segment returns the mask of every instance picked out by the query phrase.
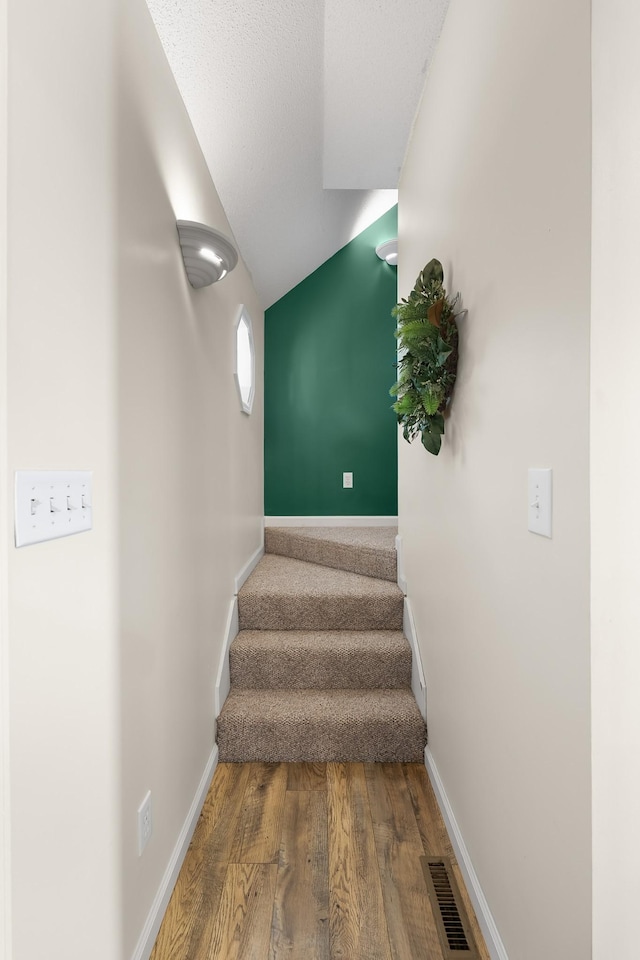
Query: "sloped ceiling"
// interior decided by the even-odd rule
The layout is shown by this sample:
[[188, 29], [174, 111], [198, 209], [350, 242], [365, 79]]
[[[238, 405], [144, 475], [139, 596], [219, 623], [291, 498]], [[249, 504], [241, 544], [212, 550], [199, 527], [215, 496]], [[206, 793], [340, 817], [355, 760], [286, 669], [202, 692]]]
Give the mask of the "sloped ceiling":
[[239, 247], [265, 308], [276, 301], [396, 202], [398, 177], [424, 80], [445, 17], [447, 0], [155, 0], [147, 2]]

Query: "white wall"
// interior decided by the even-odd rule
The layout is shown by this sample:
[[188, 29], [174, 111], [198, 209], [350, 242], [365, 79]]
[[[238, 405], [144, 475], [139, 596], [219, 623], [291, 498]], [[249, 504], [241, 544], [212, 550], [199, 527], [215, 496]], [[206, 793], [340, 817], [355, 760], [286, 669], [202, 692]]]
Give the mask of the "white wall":
[[118, 800], [116, 652], [117, 631], [116, 574], [117, 549], [115, 307], [114, 158], [110, 100], [113, 84], [113, 0], [23, 3], [9, 0], [9, 116], [8, 487], [17, 468], [88, 468], [94, 471], [95, 528], [92, 533], [19, 550], [9, 546], [9, 636], [11, 655], [11, 771], [13, 960], [113, 959], [119, 954], [118, 863]]
[[111, 107], [114, 67], [113, 0], [67, 0], [63, 4], [9, 0], [8, 405], [8, 492], [16, 468], [88, 468], [94, 471], [95, 528], [92, 533], [18, 550], [9, 545], [9, 621], [11, 704], [12, 901], [13, 960], [82, 960], [111, 960], [119, 954], [118, 854], [117, 653], [117, 546], [116, 445], [114, 132]]
[[7, 624], [7, 584], [8, 500], [6, 488], [6, 434], [7, 420], [6, 397], [6, 345], [7, 299], [6, 278], [7, 237], [7, 1], [0, 0], [0, 960], [11, 960], [10, 923], [10, 833], [9, 756], [9, 693], [8, 670], [9, 658]]
[[[66, 0], [59, 4], [10, 0], [9, 133], [8, 461], [2, 484], [4, 514], [10, 517], [13, 470], [24, 468], [88, 468], [94, 471], [94, 528], [91, 533], [16, 550], [8, 539], [11, 755], [13, 960], [130, 960], [213, 747], [215, 674], [234, 575], [260, 543], [262, 508], [262, 385], [251, 419], [241, 414], [233, 383], [233, 329], [240, 302], [250, 308], [262, 368], [262, 313], [243, 263], [218, 286], [195, 292], [185, 279], [174, 219], [201, 219], [228, 232], [228, 226], [142, 0]], [[136, 808], [148, 787], [154, 792], [154, 834], [142, 859], [136, 856]]]
[[[585, 0], [470, 3], [452, 0], [436, 57], [428, 77], [401, 180], [399, 202], [400, 294], [407, 295], [424, 263], [436, 255], [443, 263], [448, 288], [462, 291], [469, 316], [462, 324], [459, 377], [443, 449], [438, 459], [400, 439], [400, 524], [407, 576], [426, 673], [430, 748], [508, 954], [514, 960], [582, 960], [590, 955], [589, 456], [590, 179], [590, 4]], [[553, 540], [527, 533], [527, 468], [552, 467], [554, 472]]]
[[640, 506], [638, 501], [639, 449], [636, 441], [640, 392], [640, 332], [638, 324], [638, 263], [640, 259], [640, 132], [638, 122], [640, 82], [637, 42], [640, 31], [640, 8], [623, 0], [593, 0], [593, 202], [591, 412], [592, 620], [593, 870], [594, 960], [634, 960], [638, 955], [636, 919], [640, 890], [636, 854], [640, 846], [640, 695], [640, 595], [637, 584], [640, 567]]
[[[263, 509], [263, 413], [262, 396], [263, 316], [244, 263], [214, 287], [193, 291], [186, 278], [175, 227], [176, 218], [203, 221], [228, 234], [230, 230], [144, 1], [122, 0], [118, 80], [118, 421], [120, 517], [119, 572], [120, 595], [123, 792], [122, 798], [125, 958], [130, 956], [214, 744], [213, 690], [234, 578], [260, 544]], [[247, 305], [253, 321], [260, 383], [251, 417], [242, 413], [234, 381], [235, 324], [241, 302]], [[136, 810], [148, 788], [153, 792], [154, 835], [142, 859], [137, 857]]]

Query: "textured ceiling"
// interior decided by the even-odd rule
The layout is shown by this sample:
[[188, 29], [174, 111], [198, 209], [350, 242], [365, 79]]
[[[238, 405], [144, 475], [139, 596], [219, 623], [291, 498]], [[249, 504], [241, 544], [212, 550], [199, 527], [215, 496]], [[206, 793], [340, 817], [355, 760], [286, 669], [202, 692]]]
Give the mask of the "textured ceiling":
[[394, 189], [374, 190], [370, 187], [394, 188], [428, 65], [440, 31], [449, 0], [168, 0], [146, 0], [238, 244], [265, 307], [281, 297], [395, 202]]
[[449, 0], [325, 0], [324, 61], [324, 171], [323, 184], [325, 188], [396, 188], [413, 120], [424, 83], [425, 75], [434, 53]]

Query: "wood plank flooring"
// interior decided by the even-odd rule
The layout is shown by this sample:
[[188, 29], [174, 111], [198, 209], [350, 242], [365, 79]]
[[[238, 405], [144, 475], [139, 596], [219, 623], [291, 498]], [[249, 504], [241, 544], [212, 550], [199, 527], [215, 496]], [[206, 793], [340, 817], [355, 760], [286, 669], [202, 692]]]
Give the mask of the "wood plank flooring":
[[424, 766], [417, 764], [302, 763], [278, 764], [219, 764], [150, 959], [151, 960], [445, 960], [424, 878], [424, 857], [443, 856], [451, 859], [480, 960], [489, 959]]

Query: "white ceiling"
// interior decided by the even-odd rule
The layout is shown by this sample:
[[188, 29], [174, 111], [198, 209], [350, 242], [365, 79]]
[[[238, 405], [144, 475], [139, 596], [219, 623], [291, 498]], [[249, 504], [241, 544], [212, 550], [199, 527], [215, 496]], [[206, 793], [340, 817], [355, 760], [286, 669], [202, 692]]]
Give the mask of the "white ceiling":
[[395, 203], [398, 176], [426, 72], [444, 20], [449, 0], [146, 0], [239, 247], [265, 307], [271, 305]]

